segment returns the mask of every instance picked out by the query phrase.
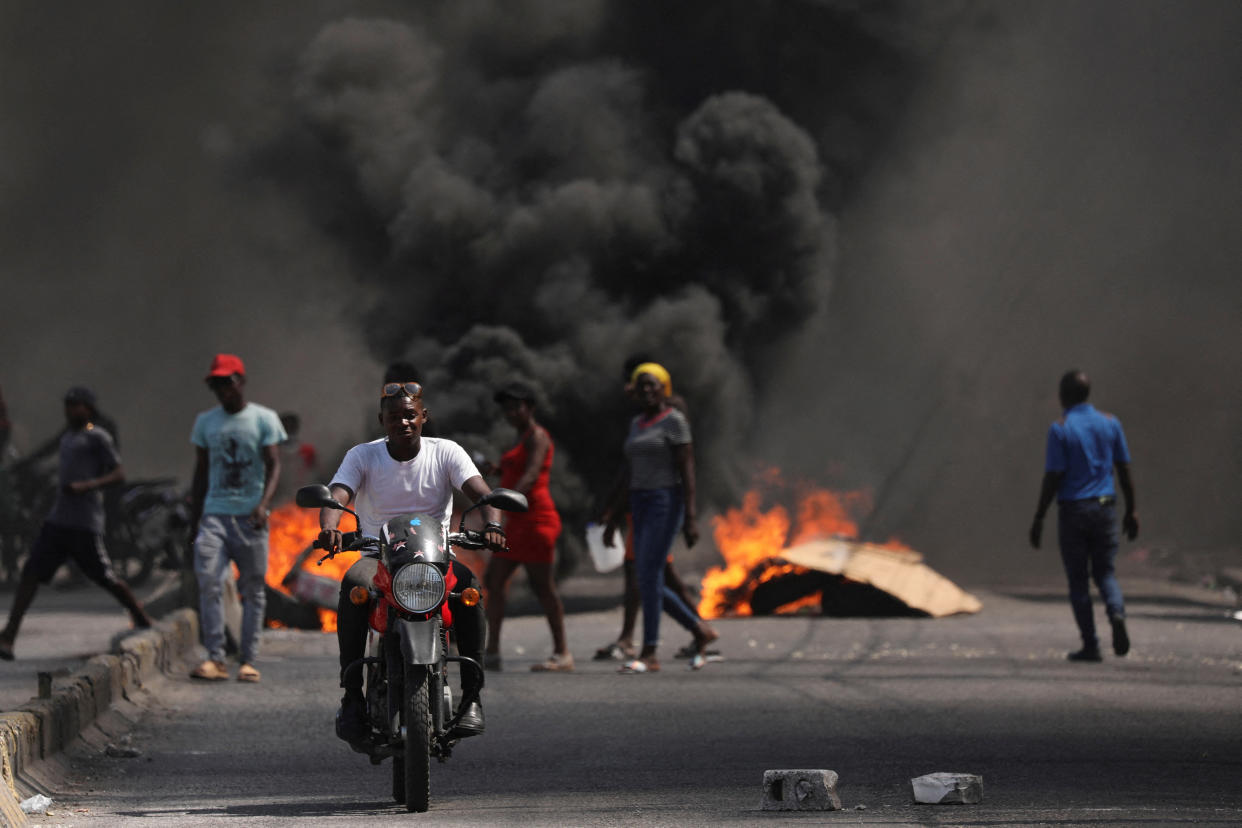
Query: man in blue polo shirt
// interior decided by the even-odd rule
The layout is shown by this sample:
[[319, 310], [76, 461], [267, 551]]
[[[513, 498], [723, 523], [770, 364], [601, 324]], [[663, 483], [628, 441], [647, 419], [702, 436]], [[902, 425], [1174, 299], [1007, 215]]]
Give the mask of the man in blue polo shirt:
[[1086, 402], [1091, 388], [1086, 373], [1073, 369], [1061, 377], [1059, 392], [1064, 414], [1050, 426], [1047, 439], [1045, 470], [1035, 516], [1029, 532], [1030, 544], [1039, 549], [1044, 516], [1054, 497], [1058, 502], [1058, 539], [1069, 584], [1069, 598], [1082, 639], [1082, 649], [1068, 654], [1070, 661], [1102, 661], [1094, 620], [1089, 579], [1094, 580], [1104, 602], [1113, 634], [1113, 648], [1116, 655], [1125, 656], [1131, 648], [1125, 623], [1124, 601], [1114, 570], [1118, 542], [1113, 471], [1126, 503], [1122, 526], [1128, 539], [1136, 539], [1139, 527], [1133, 487], [1129, 470], [1130, 456], [1120, 421], [1116, 417], [1100, 412]]

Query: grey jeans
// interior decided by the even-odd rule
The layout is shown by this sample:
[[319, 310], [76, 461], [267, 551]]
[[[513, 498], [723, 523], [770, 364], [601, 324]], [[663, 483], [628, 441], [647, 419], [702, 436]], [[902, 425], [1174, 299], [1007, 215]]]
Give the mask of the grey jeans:
[[223, 597], [224, 580], [230, 573], [229, 561], [236, 562], [239, 571], [238, 588], [243, 608], [240, 648], [241, 663], [253, 663], [258, 653], [259, 638], [265, 615], [265, 577], [268, 560], [268, 530], [252, 528], [247, 515], [203, 515], [194, 544], [194, 566], [199, 590], [201, 637], [209, 659], [223, 662], [225, 654], [225, 631]]

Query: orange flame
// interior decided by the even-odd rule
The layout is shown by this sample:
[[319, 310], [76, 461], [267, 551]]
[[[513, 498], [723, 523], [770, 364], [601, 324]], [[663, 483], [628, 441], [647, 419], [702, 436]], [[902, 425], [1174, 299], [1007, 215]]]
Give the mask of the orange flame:
[[[294, 504], [285, 504], [273, 510], [269, 518], [269, 555], [266, 582], [270, 587], [287, 595], [294, 595], [293, 590], [284, 583], [295, 566], [303, 573], [339, 582], [348, 569], [358, 558], [358, 553], [344, 553], [317, 565], [322, 553], [310, 550], [310, 545], [319, 534], [318, 509], [303, 509]], [[321, 629], [330, 633], [336, 629], [336, 611], [318, 608]], [[352, 516], [342, 515], [341, 531], [351, 531], [356, 525]], [[282, 626], [277, 620], [268, 624], [274, 627]]]
[[[758, 475], [758, 486], [745, 494], [740, 508], [730, 509], [712, 520], [715, 544], [725, 562], [725, 566], [709, 568], [702, 581], [699, 614], [707, 619], [727, 615], [746, 616], [753, 614], [749, 599], [757, 586], [784, 575], [806, 572], [801, 568], [778, 559], [786, 547], [820, 537], [858, 538], [859, 530], [854, 515], [867, 513], [872, 506], [870, 494], [861, 491], [839, 492], [803, 485], [793, 486], [796, 520], [791, 522], [788, 509], [778, 503], [764, 510], [764, 490], [780, 495], [787, 488], [778, 469], [766, 469]], [[775, 610], [779, 614], [789, 614], [820, 604], [820, 594], [816, 593], [793, 600]], [[897, 548], [908, 548], [895, 539], [885, 545]]]

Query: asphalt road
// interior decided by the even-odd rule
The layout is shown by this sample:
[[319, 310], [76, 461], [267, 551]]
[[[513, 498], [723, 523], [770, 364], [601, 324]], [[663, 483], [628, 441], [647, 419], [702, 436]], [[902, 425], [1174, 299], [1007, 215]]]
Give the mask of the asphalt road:
[[[84, 746], [76, 749], [49, 816], [33, 818], [40, 825], [196, 826], [243, 818], [248, 825], [385, 825], [415, 820], [434, 825], [705, 825], [736, 824], [1033, 825], [1242, 824], [1241, 628], [1216, 593], [1130, 582], [1128, 595], [1134, 651], [1100, 664], [1068, 664], [1063, 653], [1074, 643], [1070, 611], [1059, 591], [1018, 595], [979, 591], [985, 607], [979, 615], [946, 619], [829, 619], [810, 617], [726, 620], [719, 623], [724, 660], [695, 673], [669, 657], [658, 675], [620, 676], [614, 664], [589, 661], [590, 652], [616, 633], [617, 610], [572, 613], [568, 627], [579, 670], [571, 675], [531, 674], [528, 666], [546, 654], [547, 632], [541, 617], [519, 616], [504, 628], [505, 672], [490, 674], [485, 692], [488, 733], [462, 743], [449, 763], [433, 767], [431, 813], [410, 815], [390, 801], [390, 765], [373, 766], [333, 738], [331, 723], [339, 692], [334, 683], [334, 638], [316, 633], [272, 631], [265, 635], [262, 685], [196, 684], [178, 675], [156, 687], [129, 743], [142, 755], [116, 759]], [[764, 769], [827, 768], [838, 772], [844, 811], [778, 815], [759, 810]], [[909, 779], [935, 770], [982, 774], [985, 803], [971, 806], [912, 805]], [[668, 629], [670, 654], [683, 635]]]

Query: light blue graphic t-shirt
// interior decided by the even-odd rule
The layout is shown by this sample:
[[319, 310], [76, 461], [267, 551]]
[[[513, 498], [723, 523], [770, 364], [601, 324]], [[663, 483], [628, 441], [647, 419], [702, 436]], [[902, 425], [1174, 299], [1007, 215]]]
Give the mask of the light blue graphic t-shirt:
[[262, 498], [265, 476], [262, 448], [277, 444], [286, 439], [286, 433], [275, 410], [253, 403], [247, 403], [243, 409], [231, 415], [220, 406], [198, 414], [191, 435], [191, 443], [208, 451], [208, 487], [203, 509], [204, 514], [229, 515], [246, 515], [252, 512]]

